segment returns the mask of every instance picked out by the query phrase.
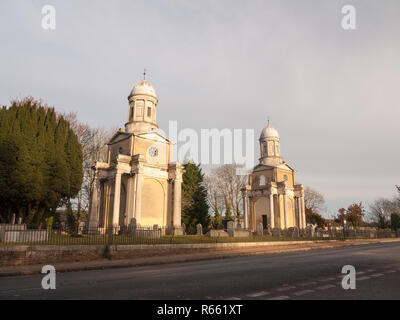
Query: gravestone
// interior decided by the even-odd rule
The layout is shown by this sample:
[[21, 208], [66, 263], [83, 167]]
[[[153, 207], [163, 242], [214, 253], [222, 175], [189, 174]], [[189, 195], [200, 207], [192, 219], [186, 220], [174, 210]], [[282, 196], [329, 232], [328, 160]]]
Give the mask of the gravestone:
[[256, 227], [257, 235], [258, 236], [263, 236], [263, 225], [262, 223], [258, 223]]
[[293, 227], [291, 227], [285, 230], [284, 231], [284, 236], [290, 238], [288, 237], [292, 237], [293, 231]]
[[296, 227], [293, 227], [292, 233], [292, 237], [295, 238], [299, 238], [300, 236], [298, 227], [294, 226]]
[[306, 230], [306, 235], [309, 239], [310, 238], [314, 237], [314, 227], [311, 225], [307, 225]]
[[227, 224], [227, 230], [228, 234], [230, 237], [234, 236], [234, 222], [232, 221], [228, 221]]
[[201, 224], [197, 224], [196, 227], [196, 235], [199, 236], [203, 236], [203, 228]]
[[15, 224], [16, 216], [15, 212], [12, 216], [11, 223], [13, 226]]
[[129, 225], [129, 229], [132, 231], [136, 230], [137, 227], [136, 218], [132, 218]]
[[21, 225], [22, 223], [22, 217], [19, 217], [18, 220], [18, 225]]
[[281, 235], [281, 230], [278, 228], [273, 228], [272, 231], [272, 236], [275, 237], [280, 237]]

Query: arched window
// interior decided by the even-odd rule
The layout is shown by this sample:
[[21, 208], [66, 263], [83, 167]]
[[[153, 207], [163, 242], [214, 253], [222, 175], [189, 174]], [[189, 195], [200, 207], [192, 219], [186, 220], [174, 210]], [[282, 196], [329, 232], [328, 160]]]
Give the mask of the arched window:
[[264, 143], [263, 146], [263, 156], [267, 156], [268, 155], [267, 144], [268, 143]]
[[265, 176], [261, 175], [263, 176], [260, 176], [260, 186], [264, 186], [266, 183], [266, 181]]
[[131, 121], [133, 121], [134, 115], [134, 106], [132, 106], [130, 110], [130, 114], [129, 119]]

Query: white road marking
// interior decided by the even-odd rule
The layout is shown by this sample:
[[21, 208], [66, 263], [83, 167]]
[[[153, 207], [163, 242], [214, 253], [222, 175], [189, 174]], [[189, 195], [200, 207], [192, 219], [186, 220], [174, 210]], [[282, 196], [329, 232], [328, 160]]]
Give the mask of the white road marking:
[[319, 280], [320, 282], [324, 282], [336, 280], [335, 279], [334, 277], [330, 277], [328, 278], [327, 278]]
[[333, 285], [324, 285], [326, 286], [322, 286], [315, 288], [319, 290], [324, 290], [332, 288], [334, 288], [337, 286]]
[[373, 272], [377, 270], [373, 269], [368, 269], [365, 271], [369, 272]]
[[387, 271], [383, 272], [386, 274], [396, 273], [395, 272], [397, 271], [393, 270], [389, 270]]
[[278, 297], [273, 297], [266, 300], [285, 300], [291, 298], [288, 296], [276, 296]]
[[380, 277], [385, 275], [382, 273], [378, 273], [370, 275], [372, 277]]
[[300, 291], [294, 293], [294, 295], [299, 296], [315, 292], [315, 290], [309, 289]]
[[318, 283], [314, 281], [313, 281], [309, 282], [306, 282], [298, 284], [300, 286], [305, 286], [314, 285]]
[[260, 291], [262, 292], [251, 293], [253, 294], [247, 294], [247, 297], [251, 297], [251, 298], [263, 296], [270, 294], [271, 293], [264, 291]]
[[282, 287], [275, 290], [279, 292], [287, 291], [291, 289], [295, 289], [297, 287], [292, 286], [288, 286], [286, 287]]
[[237, 297], [232, 297], [228, 298], [223, 300], [241, 300], [241, 298]]
[[361, 281], [371, 279], [370, 277], [366, 276], [362, 277], [356, 279], [359, 281]]
[[365, 273], [366, 272], [360, 271], [359, 271], [355, 274], [360, 275]]

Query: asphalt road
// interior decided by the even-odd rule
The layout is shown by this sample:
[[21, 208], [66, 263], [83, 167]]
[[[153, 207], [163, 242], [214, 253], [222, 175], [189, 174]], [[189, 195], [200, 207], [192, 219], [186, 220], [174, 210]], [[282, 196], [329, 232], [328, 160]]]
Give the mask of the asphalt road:
[[[400, 242], [377, 244], [279, 254], [235, 258], [142, 267], [75, 272], [56, 274], [56, 290], [42, 290], [41, 285], [42, 275], [0, 278], [0, 299], [149, 299], [153, 300], [188, 299], [227, 299], [237, 300], [258, 299], [400, 299]], [[341, 271], [344, 265], [353, 265], [357, 271], [356, 290], [344, 290], [341, 285], [342, 276]]]

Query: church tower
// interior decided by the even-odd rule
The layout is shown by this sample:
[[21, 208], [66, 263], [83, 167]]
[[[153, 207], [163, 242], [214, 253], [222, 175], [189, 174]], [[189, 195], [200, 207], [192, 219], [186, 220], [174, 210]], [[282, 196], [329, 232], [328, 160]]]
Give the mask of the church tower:
[[158, 99], [154, 87], [145, 79], [135, 85], [128, 98], [129, 104], [128, 122], [125, 124], [125, 128], [126, 132], [131, 133], [138, 134], [143, 133], [147, 133], [158, 129], [158, 126], [156, 122], [156, 115]]
[[306, 229], [306, 223], [304, 201], [304, 189], [302, 184], [296, 184], [295, 177], [295, 170], [281, 158], [280, 143], [280, 138], [277, 130], [270, 125], [268, 120], [267, 126], [262, 129], [259, 140], [260, 146], [260, 156], [259, 163], [253, 170], [249, 177], [249, 183], [242, 189], [243, 197], [244, 216], [245, 228], [254, 231], [257, 229], [257, 225], [261, 224], [263, 229], [272, 228], [287, 229], [291, 228]]
[[145, 78], [135, 85], [128, 98], [129, 104], [128, 121], [125, 125], [125, 129], [118, 130], [108, 142], [108, 159], [104, 162], [97, 162], [95, 168], [94, 190], [92, 194], [91, 207], [89, 218], [89, 229], [108, 233], [108, 228], [113, 228], [113, 233], [133, 233], [138, 225], [143, 232], [151, 235], [154, 231], [178, 235], [183, 234], [181, 214], [181, 197], [183, 166], [178, 162], [171, 162], [173, 142], [159, 132], [156, 117], [158, 99], [154, 87]]
[[280, 154], [280, 138], [278, 133], [276, 129], [271, 127], [268, 120], [268, 125], [262, 130], [259, 141], [260, 143], [260, 155], [261, 153], [260, 163], [266, 165], [275, 166], [283, 162], [282, 158]]

